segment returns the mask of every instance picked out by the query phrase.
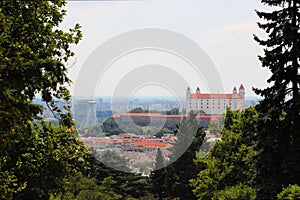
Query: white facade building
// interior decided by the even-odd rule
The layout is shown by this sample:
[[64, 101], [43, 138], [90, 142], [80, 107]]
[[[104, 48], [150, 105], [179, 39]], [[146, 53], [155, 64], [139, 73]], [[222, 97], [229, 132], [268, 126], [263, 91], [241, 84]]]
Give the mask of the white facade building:
[[238, 93], [236, 87], [234, 87], [233, 92], [230, 94], [216, 94], [202, 93], [201, 94], [199, 86], [198, 88], [197, 86], [196, 93], [191, 93], [189, 86], [186, 90], [186, 109], [187, 113], [191, 111], [192, 110], [198, 112], [203, 115], [222, 115], [226, 110], [227, 105], [229, 107], [233, 110], [244, 110], [245, 106], [245, 90], [242, 84], [241, 83]]

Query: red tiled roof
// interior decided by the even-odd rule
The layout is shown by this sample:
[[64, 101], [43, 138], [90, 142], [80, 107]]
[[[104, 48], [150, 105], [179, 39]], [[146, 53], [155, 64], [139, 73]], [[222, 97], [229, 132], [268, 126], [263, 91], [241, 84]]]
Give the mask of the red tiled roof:
[[111, 117], [116, 118], [122, 117], [121, 116], [122, 114], [122, 116], [137, 117], [163, 117], [165, 116], [159, 113], [122, 113], [120, 114], [115, 114]]
[[113, 114], [112, 117], [115, 118], [120, 118], [121, 116], [124, 117], [153, 117], [170, 118], [180, 118], [184, 116], [180, 115], [164, 115], [160, 113], [120, 113], [116, 114]]
[[[220, 98], [218, 99], [232, 99], [232, 95], [234, 94], [191, 94], [191, 98], [199, 98], [208, 99], [212, 98], [216, 99]], [[241, 95], [237, 94], [237, 98], [240, 98], [240, 96]]]
[[244, 87], [242, 83], [239, 88], [240, 89], [244, 89]]
[[220, 116], [200, 116], [202, 115], [199, 116], [198, 114], [197, 118], [200, 119], [211, 119], [212, 121], [216, 121], [222, 117]]

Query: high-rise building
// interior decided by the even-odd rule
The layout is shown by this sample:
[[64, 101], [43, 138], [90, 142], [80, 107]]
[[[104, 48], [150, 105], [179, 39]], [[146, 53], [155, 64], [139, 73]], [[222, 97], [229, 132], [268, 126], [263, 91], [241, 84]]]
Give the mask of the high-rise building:
[[202, 115], [219, 115], [223, 114], [226, 110], [227, 106], [234, 110], [243, 110], [245, 107], [245, 90], [242, 84], [241, 84], [239, 88], [238, 93], [236, 88], [235, 86], [232, 93], [225, 94], [211, 93], [202, 93], [200, 92], [200, 88], [198, 86], [195, 93], [191, 93], [189, 86], [186, 90], [186, 108], [187, 112], [193, 111], [198, 112]]
[[85, 111], [85, 115], [84, 119], [81, 124], [80, 127], [81, 130], [88, 129], [92, 128], [99, 125], [97, 120], [96, 113], [96, 101], [94, 100], [82, 100], [81, 103], [86, 105], [87, 107]]

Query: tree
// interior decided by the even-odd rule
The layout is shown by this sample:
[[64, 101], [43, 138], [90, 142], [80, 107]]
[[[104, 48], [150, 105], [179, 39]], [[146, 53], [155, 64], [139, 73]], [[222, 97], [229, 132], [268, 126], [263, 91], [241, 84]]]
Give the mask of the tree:
[[[95, 157], [94, 156], [90, 158], [89, 163], [91, 163], [91, 168], [85, 171], [83, 174], [88, 177], [95, 178], [98, 185], [100, 185], [106, 177], [113, 177], [111, 178], [117, 182], [114, 184], [113, 191], [118, 194], [122, 195], [123, 200], [129, 197], [136, 198], [140, 198], [148, 195], [151, 188], [149, 184], [148, 177], [144, 177], [138, 174], [129, 173], [124, 171], [131, 171], [130, 170], [125, 161], [125, 159], [120, 156], [113, 151], [106, 151], [100, 159]], [[103, 163], [106, 163], [111, 166], [110, 164], [114, 163], [114, 168], [111, 168]], [[101, 162], [103, 158], [107, 161]], [[121, 171], [120, 170], [125, 170]]]
[[154, 170], [156, 170], [160, 169], [164, 167], [164, 158], [160, 149], [158, 148], [156, 157], [155, 161], [156, 159]]
[[300, 199], [300, 186], [296, 184], [294, 185], [289, 185], [288, 187], [284, 188], [283, 188], [282, 192], [281, 192], [277, 195], [277, 199], [280, 200], [287, 200], [285, 199], [289, 200]]
[[114, 119], [115, 118], [110, 117], [104, 121], [101, 126], [101, 128], [105, 134], [110, 135], [116, 135], [120, 133], [121, 133], [125, 132], [121, 129], [120, 129], [118, 125]]
[[[80, 173], [76, 173], [73, 177], [69, 177], [71, 178], [65, 180], [64, 188], [64, 192], [59, 195], [58, 195], [57, 199], [66, 200], [96, 200], [100, 199], [105, 200], [117, 200], [122, 198], [122, 195], [117, 194], [113, 191], [113, 187], [116, 183], [117, 182], [111, 178], [113, 177], [107, 177], [102, 181], [100, 185], [96, 185], [96, 180], [93, 178], [89, 178], [85, 177]], [[53, 200], [55, 199], [54, 197]]]
[[[61, 191], [62, 178], [69, 176], [74, 172], [84, 167], [87, 150], [75, 136], [75, 132], [72, 128], [73, 122], [70, 111], [69, 102], [71, 98], [70, 93], [66, 86], [71, 82], [66, 74], [67, 70], [66, 63], [74, 54], [70, 49], [70, 45], [78, 43], [81, 38], [80, 26], [78, 24], [67, 33], [58, 28], [66, 12], [62, 9], [66, 2], [62, 0], [44, 1], [17, 1], [1, 0], [0, 5], [0, 120], [0, 193], [1, 199], [47, 199], [51, 193], [55, 193]], [[60, 126], [55, 126], [51, 123], [47, 123], [39, 118], [44, 108], [40, 105], [34, 104], [33, 101], [38, 93], [54, 115], [60, 122]], [[56, 101], [61, 101], [60, 105]]]
[[218, 123], [216, 122], [211, 121], [208, 126], [208, 128], [209, 132], [215, 134], [215, 135], [220, 133], [221, 131], [221, 129]]
[[179, 108], [173, 108], [171, 110], [164, 112], [168, 115], [179, 115]]
[[286, 186], [289, 184], [300, 184], [300, 131], [299, 131], [300, 117], [299, 113], [300, 107], [299, 85], [300, 81], [299, 67], [300, 49], [300, 10], [299, 12], [300, 2], [297, 0], [262, 0], [263, 4], [274, 7], [271, 12], [263, 12], [257, 11], [258, 16], [267, 21], [263, 23], [258, 23], [259, 27], [265, 30], [268, 36], [268, 39], [259, 39], [256, 35], [254, 38], [260, 45], [265, 47], [263, 56], [259, 56], [262, 66], [269, 68], [272, 73], [271, 77], [268, 79], [269, 87], [265, 89], [254, 89], [255, 92], [264, 98], [257, 107], [259, 114], [258, 123], [257, 121], [258, 137], [257, 148], [258, 154], [255, 160], [257, 171], [255, 181], [258, 199], [275, 199], [277, 194], [280, 192], [282, 185]]
[[[196, 176], [198, 172], [197, 168], [193, 161], [196, 157], [196, 153], [200, 151], [202, 144], [204, 140], [205, 134], [202, 127], [199, 127], [199, 123], [196, 118], [197, 114], [191, 111], [186, 118], [184, 117], [181, 122], [176, 133], [178, 141], [171, 150], [173, 153], [170, 159], [172, 163], [167, 167], [168, 181], [168, 185], [171, 198], [188, 199], [196, 199], [193, 193], [189, 183], [190, 179]], [[176, 161], [176, 154], [186, 148], [187, 144], [191, 144], [190, 145]]]
[[251, 186], [250, 183], [255, 172], [254, 169], [254, 165], [252, 161], [255, 154], [253, 147], [256, 141], [256, 133], [255, 124], [258, 115], [254, 108], [248, 108], [241, 112], [227, 109], [224, 127], [222, 131], [222, 140], [217, 142], [211, 151], [204, 157], [201, 157], [198, 153], [194, 163], [199, 166], [200, 171], [198, 174], [197, 178], [193, 178], [190, 182], [194, 193], [199, 199], [211, 199], [213, 198], [218, 199], [216, 195], [224, 196], [221, 199], [228, 194], [236, 195], [238, 196], [243, 194], [242, 191], [232, 194], [232, 191], [238, 188], [247, 188]]
[[131, 113], [148, 113], [149, 111], [148, 110], [144, 110], [140, 107], [136, 107], [138, 108], [135, 108], [128, 112]]
[[255, 200], [256, 198], [256, 197], [254, 189], [246, 185], [244, 185], [240, 183], [240, 184], [233, 186], [226, 187], [224, 190], [219, 191], [215, 192], [212, 198], [212, 200], [242, 200], [240, 199]]
[[202, 128], [198, 126], [198, 121], [196, 118], [197, 113], [190, 112], [187, 117], [183, 117], [180, 124], [177, 128], [176, 133], [178, 140], [170, 150], [172, 151], [172, 155], [170, 158], [170, 164], [164, 168], [152, 172], [152, 184], [154, 188], [153, 192], [161, 198], [176, 199], [174, 198], [185, 199], [195, 199], [195, 196], [193, 195], [191, 187], [189, 185], [189, 180], [197, 175], [198, 171], [192, 160], [196, 157], [196, 152], [200, 151], [203, 140], [204, 140], [205, 134]]
[[152, 186], [153, 193], [157, 194], [155, 196], [159, 197], [161, 199], [163, 199], [161, 198], [167, 195], [165, 193], [166, 189], [165, 181], [166, 175], [166, 171], [164, 167], [165, 167], [164, 160], [162, 153], [160, 149], [158, 149], [157, 152], [155, 161], [155, 166], [152, 172], [151, 173], [150, 178]]

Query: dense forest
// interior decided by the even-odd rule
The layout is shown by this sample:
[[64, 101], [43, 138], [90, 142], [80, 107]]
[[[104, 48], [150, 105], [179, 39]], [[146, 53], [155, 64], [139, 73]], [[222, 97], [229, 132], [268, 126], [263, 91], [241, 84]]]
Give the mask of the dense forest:
[[[300, 199], [300, 97], [299, 93], [300, 83], [300, 4], [299, 0], [261, 0], [262, 4], [269, 6], [271, 11], [256, 11], [261, 21], [257, 25], [266, 32], [267, 37], [263, 40], [254, 34], [254, 39], [265, 51], [259, 58], [261, 65], [271, 71], [271, 77], [267, 80], [270, 86], [264, 89], [254, 88], [255, 92], [263, 98], [256, 107], [249, 107], [242, 111], [234, 111], [227, 109], [224, 126], [221, 132], [222, 139], [211, 149], [205, 151], [205, 132], [198, 124], [195, 113], [189, 113], [182, 120], [179, 126], [173, 130], [179, 142], [172, 147], [173, 154], [169, 161], [165, 161], [159, 148], [156, 156], [154, 169], [149, 176], [123, 172], [105, 166], [101, 160], [117, 163], [122, 170], [128, 167], [121, 156], [110, 151], [100, 159], [77, 138], [69, 103], [71, 96], [67, 86], [72, 82], [67, 76], [67, 61], [74, 55], [70, 46], [77, 44], [82, 38], [79, 23], [67, 31], [63, 31], [58, 28], [67, 12], [63, 9], [66, 4], [65, 0], [38, 1], [34, 0], [0, 0], [0, 157], [0, 199], [49, 199], [53, 200], [76, 199], [97, 199], [104, 200], [125, 199], [129, 200], [140, 199], [148, 200], [153, 199], [211, 199], [215, 200], [232, 199]], [[38, 93], [59, 122], [58, 126], [39, 117], [43, 110], [42, 106], [33, 103], [34, 98]], [[175, 152], [181, 152], [188, 139], [191, 143], [181, 155]]]

